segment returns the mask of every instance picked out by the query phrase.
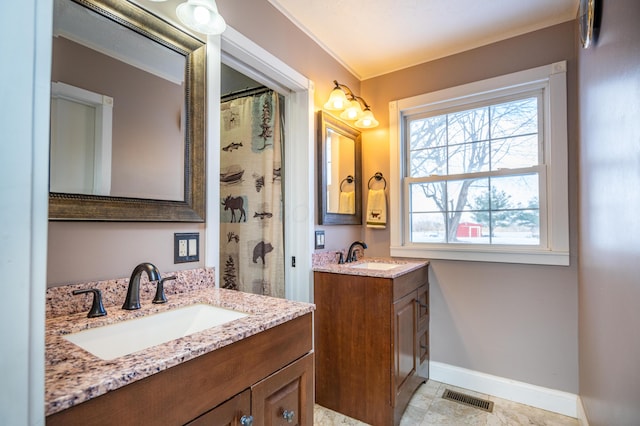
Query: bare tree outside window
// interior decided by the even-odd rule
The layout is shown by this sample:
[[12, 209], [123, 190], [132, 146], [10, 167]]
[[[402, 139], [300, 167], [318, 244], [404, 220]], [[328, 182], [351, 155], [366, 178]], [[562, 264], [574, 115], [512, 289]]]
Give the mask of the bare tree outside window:
[[539, 174], [534, 168], [540, 164], [541, 153], [539, 101], [541, 94], [535, 93], [522, 98], [505, 100], [491, 105], [486, 105], [460, 111], [449, 111], [437, 115], [408, 117], [408, 161], [407, 170], [410, 180], [410, 233], [412, 242], [483, 244], [539, 244]]

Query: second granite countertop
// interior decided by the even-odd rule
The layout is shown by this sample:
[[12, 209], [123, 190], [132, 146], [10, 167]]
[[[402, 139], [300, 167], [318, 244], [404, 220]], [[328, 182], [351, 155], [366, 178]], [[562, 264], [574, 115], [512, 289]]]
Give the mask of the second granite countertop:
[[[199, 356], [233, 343], [311, 312], [315, 309], [312, 304], [221, 289], [209, 288], [174, 296], [167, 304], [157, 305], [143, 303], [142, 308], [136, 311], [110, 310], [108, 316], [90, 319], [83, 313], [47, 318], [45, 340], [45, 414], [50, 415], [129, 384]], [[197, 303], [203, 303], [243, 312], [250, 315], [225, 324], [109, 361], [95, 357], [62, 337], [66, 334], [153, 314]]]
[[[412, 260], [392, 258], [364, 257], [357, 261], [343, 264], [333, 263], [314, 265], [313, 270], [319, 272], [325, 272], [339, 274], [366, 276], [381, 278], [395, 278], [430, 264], [428, 261], [424, 261], [412, 259]], [[367, 263], [373, 263], [394, 264], [398, 266], [387, 270], [365, 269], [357, 267]]]

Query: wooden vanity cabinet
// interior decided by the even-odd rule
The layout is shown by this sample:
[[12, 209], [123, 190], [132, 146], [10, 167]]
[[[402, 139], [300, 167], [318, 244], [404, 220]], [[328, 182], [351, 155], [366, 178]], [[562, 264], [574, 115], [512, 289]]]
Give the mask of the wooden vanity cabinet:
[[373, 425], [398, 425], [409, 401], [418, 386], [428, 379], [428, 326], [429, 322], [428, 303], [428, 265], [392, 279], [321, 272], [314, 272], [316, 381], [316, 402], [325, 407]]
[[[46, 426], [65, 425], [204, 425], [241, 425], [241, 418], [245, 415], [253, 415], [253, 425], [297, 424], [307, 426], [313, 426], [313, 379], [312, 314], [309, 313], [183, 363], [47, 417]], [[263, 417], [264, 413], [283, 416], [283, 410], [293, 406], [295, 423], [288, 423], [284, 420], [275, 423]]]

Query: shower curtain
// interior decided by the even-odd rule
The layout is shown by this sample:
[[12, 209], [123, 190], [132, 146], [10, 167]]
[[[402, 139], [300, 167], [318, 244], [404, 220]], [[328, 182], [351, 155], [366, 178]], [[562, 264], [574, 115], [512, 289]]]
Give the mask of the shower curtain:
[[284, 275], [282, 169], [282, 119], [280, 96], [272, 90], [263, 90], [258, 93], [227, 100], [223, 97], [221, 107], [221, 127], [220, 178], [221, 182], [220, 267], [220, 287], [271, 296], [285, 298]]

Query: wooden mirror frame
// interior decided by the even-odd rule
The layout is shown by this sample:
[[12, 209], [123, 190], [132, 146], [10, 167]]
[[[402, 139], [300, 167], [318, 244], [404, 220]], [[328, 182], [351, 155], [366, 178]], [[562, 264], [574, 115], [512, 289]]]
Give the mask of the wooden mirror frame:
[[206, 47], [203, 43], [169, 24], [136, 5], [120, 0], [68, 0], [75, 2], [171, 49], [184, 55], [186, 60], [185, 79], [185, 102], [186, 120], [184, 174], [184, 200], [176, 201], [85, 195], [81, 194], [49, 193], [49, 220], [97, 221], [138, 221], [161, 222], [205, 222], [205, 216], [205, 77], [205, 57]]
[[[318, 219], [320, 225], [362, 225], [362, 183], [361, 160], [361, 132], [328, 113], [321, 110], [318, 113], [318, 123], [317, 127], [318, 131], [318, 193], [319, 203]], [[326, 151], [327, 129], [330, 129], [354, 141], [355, 157], [354, 173], [355, 183], [355, 214], [343, 214], [327, 212], [327, 199], [326, 192], [327, 188], [326, 181], [327, 176], [326, 159]]]

